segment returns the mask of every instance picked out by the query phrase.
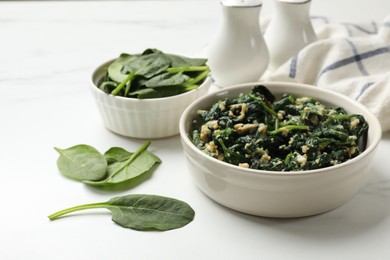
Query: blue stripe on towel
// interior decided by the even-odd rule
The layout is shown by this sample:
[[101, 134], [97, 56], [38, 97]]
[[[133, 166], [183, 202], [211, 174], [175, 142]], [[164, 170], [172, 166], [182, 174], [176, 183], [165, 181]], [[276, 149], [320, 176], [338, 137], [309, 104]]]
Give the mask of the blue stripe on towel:
[[358, 100], [365, 91], [376, 82], [369, 82], [365, 84], [362, 88], [360, 92], [355, 99], [356, 100]]
[[376, 23], [374, 22], [371, 23], [372, 27], [372, 30], [367, 29], [360, 26], [356, 24], [346, 23], [343, 24], [346, 25], [348, 31], [348, 35], [351, 36], [353, 36], [352, 32], [350, 28], [351, 27], [355, 28], [356, 29], [367, 34], [373, 35], [378, 33], [378, 27]]
[[358, 68], [362, 75], [366, 76], [369, 75], [369, 74], [365, 68], [364, 67], [363, 63], [361, 62], [361, 58], [357, 50], [356, 46], [353, 42], [348, 39], [347, 40], [347, 41], [351, 48], [353, 52], [356, 63]]
[[289, 77], [291, 78], [295, 78], [297, 69], [298, 55], [299, 53], [297, 54], [291, 58], [290, 68]]
[[347, 58], [337, 61], [324, 68], [320, 73], [317, 79], [318, 80], [324, 73], [343, 67], [352, 63], [376, 56], [381, 54], [388, 53], [390, 51], [389, 47], [382, 47], [370, 51]]

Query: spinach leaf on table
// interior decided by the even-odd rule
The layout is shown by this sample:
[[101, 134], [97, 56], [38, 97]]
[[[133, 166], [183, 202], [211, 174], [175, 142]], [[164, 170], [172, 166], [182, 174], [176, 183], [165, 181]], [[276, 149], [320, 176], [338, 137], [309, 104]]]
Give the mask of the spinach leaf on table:
[[112, 220], [120, 226], [141, 231], [152, 231], [150, 230], [165, 231], [180, 228], [188, 224], [194, 219], [195, 213], [193, 209], [185, 202], [172, 198], [155, 195], [135, 194], [118, 197], [114, 197], [106, 202], [88, 204], [77, 206], [62, 210], [48, 216], [49, 220], [55, 220], [64, 215], [72, 212], [89, 209], [98, 208], [104, 208], [110, 210], [112, 214]]
[[96, 186], [104, 186], [117, 184], [122, 183], [141, 175], [146, 173], [153, 169], [153, 168], [157, 163], [161, 163], [161, 161], [158, 157], [151, 153], [146, 150], [141, 150], [137, 153], [129, 153], [123, 149], [123, 154], [116, 154], [118, 160], [109, 162], [107, 169], [107, 178], [103, 180], [97, 181], [83, 180], [84, 183]]
[[128, 159], [134, 153], [129, 152], [126, 150], [120, 147], [111, 147], [111, 148], [107, 150], [104, 154], [104, 156], [108, 164], [112, 164], [111, 163], [123, 161]]
[[96, 149], [88, 145], [82, 144], [71, 147], [67, 149], [54, 148], [60, 155], [57, 161], [57, 165], [61, 173], [66, 176], [73, 179], [80, 180], [89, 180], [93, 181], [102, 179], [106, 174], [107, 163], [103, 155], [99, 153]]
[[113, 147], [106, 151], [104, 155], [100, 154], [95, 148], [87, 145], [79, 145], [66, 149], [55, 148], [60, 154], [57, 163], [59, 171], [66, 176], [83, 182], [90, 185], [97, 186], [113, 186], [122, 183], [127, 182], [140, 176], [151, 172], [157, 164], [161, 163], [161, 160], [155, 155], [147, 150], [151, 142], [147, 141], [134, 153], [129, 152], [122, 148], [117, 147]]

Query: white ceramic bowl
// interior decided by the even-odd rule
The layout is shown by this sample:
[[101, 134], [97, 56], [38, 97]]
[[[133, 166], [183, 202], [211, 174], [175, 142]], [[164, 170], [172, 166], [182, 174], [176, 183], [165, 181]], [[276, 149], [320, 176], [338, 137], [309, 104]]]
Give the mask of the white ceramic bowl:
[[93, 73], [90, 87], [102, 118], [106, 127], [110, 130], [118, 134], [129, 137], [146, 139], [163, 138], [179, 134], [179, 122], [181, 114], [190, 103], [207, 93], [211, 84], [211, 80], [208, 76], [203, 83], [196, 89], [182, 94], [169, 97], [148, 99], [141, 99], [121, 97], [108, 94], [98, 88], [97, 85], [105, 74], [104, 68], [114, 61], [111, 60], [98, 67]]
[[213, 200], [225, 206], [238, 211], [250, 214], [269, 217], [298, 217], [318, 214], [335, 208], [343, 204], [355, 195], [364, 184], [376, 149], [381, 137], [381, 128], [377, 119], [363, 106], [357, 102], [343, 95], [315, 87], [301, 84], [285, 83], [258, 83], [265, 85], [276, 95], [288, 92], [297, 96], [310, 96], [329, 105], [344, 107], [350, 113], [355, 113], [363, 115], [368, 123], [369, 127], [366, 149], [358, 156], [348, 161], [335, 166], [313, 170], [297, 172], [276, 172], [247, 169], [220, 161], [200, 151], [188, 138], [192, 123], [198, 109], [207, 109], [219, 99], [236, 97], [241, 93], [248, 93], [256, 83], [252, 83], [234, 86], [207, 95], [194, 102], [184, 111], [180, 121], [180, 135], [189, 171], [198, 187]]

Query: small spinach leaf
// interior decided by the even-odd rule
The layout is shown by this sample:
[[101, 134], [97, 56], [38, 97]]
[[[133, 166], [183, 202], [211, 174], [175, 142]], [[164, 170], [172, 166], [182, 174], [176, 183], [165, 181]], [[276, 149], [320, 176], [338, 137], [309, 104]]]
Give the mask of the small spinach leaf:
[[139, 99], [156, 98], [168, 97], [170, 96], [177, 95], [186, 91], [186, 88], [182, 86], [161, 86], [163, 87], [153, 88], [145, 88], [129, 93], [129, 96], [133, 96], [133, 95]]
[[110, 92], [117, 87], [118, 84], [116, 82], [112, 81], [105, 81], [100, 84], [99, 89], [100, 89], [105, 92], [108, 93]]
[[179, 73], [175, 74], [169, 73], [165, 73], [156, 76], [150, 79], [143, 84], [148, 88], [155, 88], [165, 86], [175, 86], [180, 85], [186, 82], [190, 79], [190, 77], [184, 74]]
[[112, 220], [120, 226], [141, 231], [147, 231], [154, 230], [163, 231], [180, 228], [188, 224], [194, 219], [195, 213], [193, 209], [188, 204], [183, 201], [171, 198], [155, 195], [135, 194], [112, 198], [106, 202], [88, 204], [77, 206], [62, 210], [48, 216], [49, 220], [55, 220], [64, 215], [72, 212], [95, 208], [106, 208], [112, 212]]
[[103, 155], [99, 153], [96, 149], [88, 145], [82, 144], [65, 149], [54, 148], [60, 155], [57, 161], [57, 165], [60, 172], [64, 175], [70, 178], [78, 180], [91, 180], [89, 181], [99, 180], [105, 177], [107, 167], [107, 163]]
[[134, 153], [131, 153], [122, 148], [118, 147], [112, 147], [104, 153], [104, 156], [108, 164], [112, 164], [111, 163], [124, 161], [131, 157], [131, 155]]
[[[109, 164], [107, 170], [108, 176], [105, 180], [97, 181], [92, 181], [84, 180], [83, 182], [90, 185], [97, 186], [104, 186], [117, 184], [122, 183], [128, 181], [148, 172], [153, 169], [156, 164], [162, 162], [159, 158], [151, 153], [145, 150], [137, 155], [133, 154], [127, 160], [123, 161], [119, 161]], [[135, 157], [133, 160], [133, 155]]]
[[171, 61], [171, 67], [176, 67], [195, 66], [202, 66], [207, 63], [207, 59], [199, 58], [191, 58], [178, 55], [171, 54], [167, 54], [167, 55]]
[[124, 65], [124, 66], [120, 72], [127, 75], [123, 81], [110, 93], [116, 96], [126, 84], [127, 86], [125, 93], [126, 97], [130, 89], [131, 83], [136, 76], [142, 76], [146, 78], [150, 78], [166, 70], [170, 65], [170, 61], [166, 55], [162, 53], [154, 53], [138, 56], [134, 59], [132, 59]]
[[129, 54], [125, 53], [122, 53], [115, 61], [108, 66], [108, 70], [107, 70], [109, 78], [116, 82], [121, 82], [125, 80], [127, 76], [126, 74], [122, 73], [122, 68], [123, 70], [124, 65], [132, 60], [136, 59], [136, 56], [134, 55]]
[[134, 72], [138, 75], [143, 76], [146, 78], [150, 78], [164, 71], [170, 66], [170, 60], [165, 54], [161, 53], [154, 53], [140, 56], [126, 63], [122, 71], [126, 73]]

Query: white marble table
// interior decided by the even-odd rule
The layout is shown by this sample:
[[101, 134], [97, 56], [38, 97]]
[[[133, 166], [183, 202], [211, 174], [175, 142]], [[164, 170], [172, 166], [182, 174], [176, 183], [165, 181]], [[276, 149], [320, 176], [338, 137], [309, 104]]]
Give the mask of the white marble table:
[[[118, 136], [104, 128], [88, 88], [91, 73], [94, 67], [122, 52], [138, 52], [148, 47], [156, 47], [165, 51], [191, 55], [200, 52], [208, 43], [218, 24], [219, 8], [218, 1], [205, 0], [179, 1], [120, 1], [0, 2], [0, 156], [1, 168], [0, 259], [347, 259], [390, 259], [390, 175], [387, 161], [390, 150], [390, 133], [384, 134], [367, 184], [354, 198], [342, 207], [317, 216], [295, 219], [270, 219], [245, 215], [225, 208], [208, 199], [193, 183], [186, 169], [178, 137], [152, 141], [151, 149], [164, 161], [148, 180], [129, 191], [114, 192], [95, 189], [63, 177], [57, 172], [54, 146], [63, 148], [81, 143], [90, 144], [102, 151], [112, 146], [120, 146], [133, 151], [144, 141]], [[112, 197], [129, 193], [148, 193], [174, 197], [188, 202], [196, 211], [195, 220], [184, 228], [165, 232], [139, 232], [122, 228], [111, 222], [109, 212], [102, 210], [49, 222], [47, 215], [63, 208], [80, 204], [107, 200]], [[312, 15], [324, 15], [348, 21], [382, 20], [390, 9], [390, 1], [383, 0], [371, 1], [336, 0], [313, 1]], [[264, 15], [272, 13], [271, 1], [264, 0]]]

